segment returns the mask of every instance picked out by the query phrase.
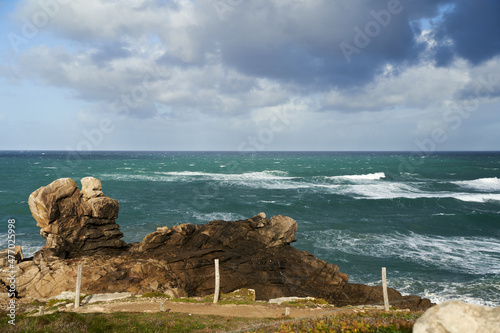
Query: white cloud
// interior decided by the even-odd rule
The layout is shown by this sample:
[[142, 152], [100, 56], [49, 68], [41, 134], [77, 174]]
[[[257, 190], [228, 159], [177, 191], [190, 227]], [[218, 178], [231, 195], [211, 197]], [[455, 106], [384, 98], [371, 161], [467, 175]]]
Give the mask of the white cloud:
[[[340, 42], [355, 43], [357, 28], [364, 29], [369, 22], [376, 22], [373, 12], [387, 11], [388, 2], [367, 2], [312, 0], [251, 0], [247, 1], [177, 0], [86, 0], [62, 1], [57, 7], [43, 8], [38, 1], [23, 0], [19, 3], [17, 17], [21, 26], [23, 17], [32, 21], [42, 13], [51, 13], [49, 21], [15, 58], [11, 66], [0, 66], [0, 73], [10, 78], [29, 81], [36, 80], [44, 85], [70, 90], [75, 98], [93, 105], [76, 116], [82, 123], [91, 122], [102, 113], [127, 115], [148, 125], [179, 121], [192, 123], [199, 130], [199, 121], [218, 120], [235, 129], [255, 130], [267, 125], [279, 110], [295, 110], [294, 118], [282, 137], [292, 133], [338, 139], [346, 138], [360, 144], [363, 137], [415, 136], [425, 135], [438, 126], [443, 126], [443, 114], [455, 105], [474, 97], [478, 82], [500, 71], [500, 57], [494, 57], [480, 65], [471, 65], [467, 60], [457, 57], [447, 66], [435, 66], [434, 52], [446, 38], [437, 38], [433, 29], [447, 19], [445, 14], [436, 25], [429, 24], [423, 33], [413, 28], [420, 18], [435, 18], [443, 1], [402, 2], [401, 12], [391, 15], [390, 22], [353, 56], [352, 63], [347, 62], [339, 46]], [[497, 103], [500, 96], [500, 80], [495, 77], [492, 84], [484, 89], [480, 103]]]

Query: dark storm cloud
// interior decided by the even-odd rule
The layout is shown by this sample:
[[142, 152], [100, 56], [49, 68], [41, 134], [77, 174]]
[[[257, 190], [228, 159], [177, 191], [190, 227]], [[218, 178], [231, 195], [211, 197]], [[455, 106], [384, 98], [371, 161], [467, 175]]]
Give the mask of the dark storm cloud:
[[313, 89], [350, 88], [357, 85], [363, 85], [371, 81], [384, 65], [407, 66], [417, 62], [426, 45], [417, 41], [420, 31], [418, 20], [438, 15], [439, 7], [446, 1], [436, 1], [381, 0], [377, 1], [292, 1], [287, 7], [275, 1], [249, 1], [227, 13], [219, 23], [219, 27], [209, 32], [214, 34], [202, 38], [216, 41], [224, 63], [250, 75], [265, 77], [283, 82], [297, 84], [305, 89]]
[[[295, 98], [310, 98], [329, 102], [317, 107], [321, 110], [347, 110], [351, 111], [378, 110], [406, 103], [420, 107], [436, 99], [436, 91], [426, 92], [423, 83], [431, 76], [436, 83], [441, 76], [429, 59], [439, 67], [447, 66], [457, 57], [464, 57], [474, 64], [493, 58], [498, 52], [498, 1], [396, 0], [257, 0], [236, 1], [230, 0], [172, 0], [168, 1], [150, 0], [105, 1], [101, 0], [75, 0], [60, 7], [60, 14], [52, 18], [54, 24], [46, 27], [46, 31], [68, 43], [69, 48], [33, 47], [18, 56], [16, 71], [18, 77], [38, 78], [47, 85], [69, 88], [82, 100], [109, 104], [119, 100], [135, 113], [154, 116], [157, 103], [180, 112], [193, 110], [215, 114], [246, 114], [257, 108], [273, 107]], [[41, 10], [37, 2], [23, 1], [18, 16], [31, 17]], [[167, 73], [155, 79], [143, 90], [143, 82], [152, 68]], [[387, 95], [389, 89], [392, 96], [374, 103], [370, 91]], [[419, 96], [433, 96], [423, 105]], [[413, 92], [416, 100], [405, 98]], [[470, 50], [473, 43], [482, 47]], [[378, 85], [386, 90], [370, 89]], [[126, 97], [134, 95], [132, 102]]]
[[473, 1], [465, 0], [453, 1], [454, 8], [445, 13], [442, 23], [437, 25], [436, 30], [436, 38], [440, 45], [436, 50], [436, 61], [438, 66], [447, 66], [452, 61], [454, 56], [462, 57], [474, 65], [480, 64], [500, 54], [500, 38], [498, 37], [500, 32], [500, 1], [496, 0], [477, 0]]

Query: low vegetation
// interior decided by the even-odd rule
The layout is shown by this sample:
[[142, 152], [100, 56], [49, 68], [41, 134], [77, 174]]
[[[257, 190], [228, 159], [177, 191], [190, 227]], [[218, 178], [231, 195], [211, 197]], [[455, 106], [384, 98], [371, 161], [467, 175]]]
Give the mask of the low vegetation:
[[119, 333], [132, 332], [215, 332], [233, 331], [267, 333], [274, 332], [286, 333], [291, 332], [315, 332], [382, 333], [400, 333], [411, 332], [414, 322], [423, 313], [417, 312], [386, 312], [372, 310], [335, 314], [321, 318], [315, 318], [295, 320], [286, 317], [274, 319], [264, 318], [239, 318], [216, 316], [206, 316], [175, 313], [117, 313], [105, 314], [99, 313], [81, 314], [69, 312], [58, 312], [41, 316], [32, 316], [20, 315], [16, 316], [16, 326], [8, 324], [8, 317], [4, 315], [0, 318], [0, 331], [5, 333], [24, 332], [46, 333], [115, 332]]
[[[286, 333], [295, 332], [399, 333], [411, 332], [415, 321], [421, 316], [423, 312], [384, 311], [351, 307], [331, 309], [325, 300], [309, 298], [282, 303], [282, 307], [308, 308], [325, 307], [325, 312], [332, 311], [322, 318], [293, 319], [289, 317], [273, 318], [241, 318], [207, 315], [196, 315], [181, 313], [160, 312], [156, 313], [92, 313], [84, 314], [69, 312], [60, 312], [59, 306], [74, 302], [70, 300], [54, 300], [44, 303], [35, 301], [26, 305], [32, 309], [43, 305], [47, 314], [39, 316], [37, 310], [16, 314], [15, 325], [10, 325], [8, 314], [0, 310], [0, 332], [56, 332], [60, 333], [101, 332], [217, 332], [231, 331], [269, 333], [274, 332]], [[269, 304], [262, 302], [255, 302], [253, 291], [246, 289], [241, 289], [228, 294], [221, 294], [219, 298], [219, 304]], [[173, 298], [163, 293], [153, 292], [142, 295], [141, 298], [157, 298], [164, 299], [168, 302], [204, 303], [213, 303], [213, 295], [208, 295], [202, 298]]]
[[290, 307], [309, 308], [321, 306], [321, 307], [330, 305], [328, 303], [328, 302], [323, 299], [319, 298], [307, 298], [303, 299], [299, 299], [299, 300], [283, 302], [282, 305], [285, 306]]
[[264, 322], [270, 322], [270, 320], [257, 318], [253, 319], [246, 319], [215, 316], [205, 316], [171, 313], [123, 313], [101, 314], [97, 313], [83, 314], [68, 312], [56, 312], [56, 313], [35, 317], [29, 317], [22, 315], [16, 316], [16, 326], [8, 324], [8, 317], [4, 316], [0, 319], [0, 331], [5, 333], [18, 332], [51, 333], [55, 332], [60, 333], [101, 332], [105, 333], [112, 332], [122, 333], [127, 332], [197, 332], [228, 331], [247, 326], [252, 326]]
[[423, 314], [420, 312], [399, 312], [363, 311], [364, 312], [338, 314], [321, 318], [314, 318], [297, 321], [293, 321], [283, 322], [276, 331], [275, 328], [263, 330], [260, 332], [278, 332], [282, 333], [295, 332], [307, 332], [316, 333], [322, 332], [371, 333], [411, 333], [414, 323]]

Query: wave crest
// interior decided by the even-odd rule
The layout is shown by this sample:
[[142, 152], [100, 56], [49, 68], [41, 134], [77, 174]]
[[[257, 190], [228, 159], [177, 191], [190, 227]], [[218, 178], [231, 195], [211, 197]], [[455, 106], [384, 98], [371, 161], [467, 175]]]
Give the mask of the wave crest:
[[500, 191], [500, 179], [496, 177], [491, 177], [493, 178], [482, 178], [473, 180], [461, 181], [456, 181], [451, 183], [467, 188], [481, 191], [485, 191], [489, 192], [494, 191]]
[[376, 173], [365, 174], [355, 175], [344, 175], [338, 176], [326, 177], [327, 179], [340, 180], [358, 181], [371, 180], [379, 180], [385, 178], [386, 178], [386, 176], [384, 172], [378, 172]]

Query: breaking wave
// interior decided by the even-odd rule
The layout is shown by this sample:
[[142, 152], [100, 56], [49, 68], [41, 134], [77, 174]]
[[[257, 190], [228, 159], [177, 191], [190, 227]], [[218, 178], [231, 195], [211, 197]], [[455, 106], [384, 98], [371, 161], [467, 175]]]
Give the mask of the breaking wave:
[[383, 258], [396, 258], [425, 266], [452, 271], [459, 273], [478, 274], [500, 274], [500, 242], [497, 238], [479, 237], [449, 237], [422, 235], [413, 233], [407, 234], [396, 233], [390, 234], [360, 234], [349, 231], [339, 230], [328, 230], [317, 236], [312, 236], [315, 241], [316, 247], [351, 254]]
[[120, 173], [99, 175], [104, 180], [170, 182], [182, 182], [213, 181], [217, 182], [222, 186], [241, 186], [259, 189], [282, 190], [306, 190], [317, 193], [327, 193], [347, 196], [357, 199], [377, 200], [435, 198], [452, 198], [460, 201], [482, 203], [490, 201], [500, 201], [500, 193], [485, 193], [483, 191], [500, 189], [500, 180], [496, 178], [486, 178], [469, 181], [462, 181], [452, 182], [466, 189], [482, 190], [483, 193], [471, 192], [437, 191], [430, 191], [427, 187], [428, 182], [406, 182], [388, 181], [384, 172], [354, 175], [299, 177], [292, 177], [287, 172], [274, 170], [268, 170], [259, 172], [249, 172], [237, 174], [225, 173], [215, 173], [192, 171], [157, 172], [146, 174], [130, 174]]
[[492, 177], [494, 178], [482, 178], [474, 180], [461, 181], [457, 181], [453, 182], [452, 183], [460, 186], [466, 188], [481, 191], [491, 192], [492, 191], [500, 191], [500, 179], [496, 177]]
[[386, 176], [384, 172], [378, 172], [376, 173], [365, 174], [357, 175], [344, 175], [338, 176], [326, 177], [327, 179], [340, 180], [356, 181], [363, 180], [379, 180], [385, 178], [386, 178]]

